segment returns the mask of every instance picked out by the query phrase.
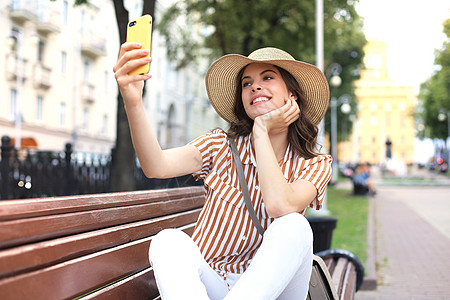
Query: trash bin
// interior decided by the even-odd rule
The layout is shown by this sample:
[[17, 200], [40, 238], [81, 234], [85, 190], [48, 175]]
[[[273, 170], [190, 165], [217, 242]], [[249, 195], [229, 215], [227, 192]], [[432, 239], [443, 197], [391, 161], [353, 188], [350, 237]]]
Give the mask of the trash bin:
[[330, 249], [332, 240], [332, 234], [337, 222], [337, 218], [327, 217], [307, 217], [313, 232], [314, 241], [313, 242], [313, 252], [316, 253], [325, 250]]

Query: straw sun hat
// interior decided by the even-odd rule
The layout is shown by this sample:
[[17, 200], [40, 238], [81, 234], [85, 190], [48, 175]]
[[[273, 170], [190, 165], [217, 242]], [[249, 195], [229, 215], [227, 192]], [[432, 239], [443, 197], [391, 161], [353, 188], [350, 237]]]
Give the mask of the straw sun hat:
[[237, 76], [241, 69], [251, 63], [268, 63], [282, 68], [289, 72], [297, 81], [303, 93], [304, 99], [303, 98], [304, 105], [303, 112], [313, 124], [317, 125], [325, 115], [329, 102], [329, 87], [326, 79], [322, 72], [316, 67], [310, 64], [295, 60], [291, 55], [284, 51], [276, 48], [262, 48], [253, 52], [247, 57], [242, 55], [234, 54], [225, 55], [214, 62], [209, 69], [205, 79], [208, 96], [212, 105], [219, 115], [225, 120], [230, 123], [238, 120], [234, 112], [235, 97], [237, 86]]

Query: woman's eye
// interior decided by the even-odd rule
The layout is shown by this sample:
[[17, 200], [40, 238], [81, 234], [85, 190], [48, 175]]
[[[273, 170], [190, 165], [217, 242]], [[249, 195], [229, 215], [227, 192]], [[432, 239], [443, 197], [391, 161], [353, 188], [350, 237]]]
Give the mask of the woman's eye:
[[249, 82], [245, 82], [241, 85], [244, 87], [250, 86], [252, 84]]
[[271, 76], [266, 76], [265, 75], [264, 80], [270, 80], [274, 78]]

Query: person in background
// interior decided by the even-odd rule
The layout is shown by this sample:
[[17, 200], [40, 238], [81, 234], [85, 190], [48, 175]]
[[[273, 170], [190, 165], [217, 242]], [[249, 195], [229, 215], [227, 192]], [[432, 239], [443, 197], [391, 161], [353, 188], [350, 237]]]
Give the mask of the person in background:
[[363, 163], [356, 168], [354, 178], [353, 176], [354, 191], [359, 191], [354, 193], [359, 194], [368, 194], [372, 196], [373, 196], [377, 193], [376, 192], [374, 184], [372, 177], [371, 179], [370, 164], [368, 163]]

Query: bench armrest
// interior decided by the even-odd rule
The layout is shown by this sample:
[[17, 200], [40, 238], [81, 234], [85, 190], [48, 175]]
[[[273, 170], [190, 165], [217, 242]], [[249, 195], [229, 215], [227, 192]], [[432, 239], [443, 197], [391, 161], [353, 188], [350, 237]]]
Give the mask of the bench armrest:
[[358, 291], [363, 281], [364, 273], [364, 268], [363, 266], [357, 257], [352, 253], [351, 252], [344, 249], [328, 249], [314, 254], [324, 259], [327, 257], [331, 257], [335, 258], [344, 257], [350, 261], [355, 267], [356, 272], [357, 276], [356, 283], [356, 291]]

